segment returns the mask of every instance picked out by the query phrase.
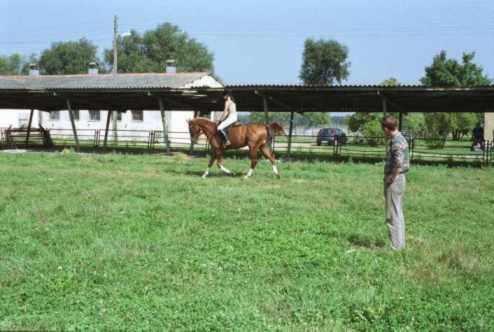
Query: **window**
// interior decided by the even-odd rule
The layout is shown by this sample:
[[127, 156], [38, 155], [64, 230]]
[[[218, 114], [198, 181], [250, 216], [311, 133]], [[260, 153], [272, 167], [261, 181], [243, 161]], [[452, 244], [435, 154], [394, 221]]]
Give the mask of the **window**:
[[115, 111], [117, 112], [112, 112], [111, 116], [112, 120], [115, 113], [117, 114], [117, 121], [122, 121], [122, 113], [123, 113], [125, 112]]
[[50, 120], [59, 120], [60, 118], [60, 112], [58, 111], [51, 111], [50, 114]]
[[141, 110], [133, 110], [131, 111], [132, 115], [132, 120], [137, 121], [143, 121], [144, 119], [143, 115], [143, 111]]
[[79, 110], [74, 110], [72, 111], [73, 115], [75, 121], [79, 121], [80, 119], [80, 114]]
[[95, 110], [91, 110], [90, 109], [89, 114], [90, 121], [100, 121], [100, 111]]

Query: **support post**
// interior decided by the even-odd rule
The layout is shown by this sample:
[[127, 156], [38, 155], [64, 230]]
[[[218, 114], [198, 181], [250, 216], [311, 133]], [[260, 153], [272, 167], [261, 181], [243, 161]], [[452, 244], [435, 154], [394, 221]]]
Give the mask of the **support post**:
[[288, 143], [288, 148], [287, 155], [290, 160], [291, 154], [292, 138], [293, 130], [294, 114], [293, 110], [291, 113], [290, 111], [290, 121], [289, 126]]
[[39, 110], [38, 111], [38, 127], [41, 129], [43, 126], [43, 111]]
[[112, 114], [112, 126], [114, 146], [117, 146], [118, 144], [118, 111], [113, 111]]
[[168, 153], [170, 152], [170, 148], [168, 136], [168, 127], [166, 119], [166, 115], [165, 112], [163, 99], [160, 96], [158, 99], [160, 110], [161, 117], [163, 130], [164, 141], [166, 149], [167, 154]]
[[105, 147], [107, 147], [108, 135], [110, 123], [112, 111], [110, 110], [108, 110], [107, 117], [106, 125], [105, 129], [104, 146]]
[[266, 96], [263, 96], [263, 106], [264, 112], [265, 124], [268, 124], [269, 120], [269, 115], [268, 104]]
[[382, 98], [382, 107], [383, 115], [386, 116], [387, 112], [387, 102], [385, 98], [384, 97], [380, 97]]
[[[192, 137], [190, 143], [189, 153], [192, 153], [194, 149], [194, 142], [192, 141]], [[200, 111], [194, 111], [194, 115], [193, 117], [194, 119], [198, 117], [198, 114], [200, 114]]]
[[35, 110], [31, 109], [30, 114], [28, 125], [28, 127], [26, 139], [26, 145], [30, 144], [29, 143], [30, 136], [32, 124], [33, 117], [34, 111]]
[[403, 112], [399, 112], [399, 131], [401, 132], [403, 129]]
[[487, 141], [493, 141], [494, 139], [494, 113], [490, 113], [486, 112], [488, 113], [484, 113], [484, 139]]
[[71, 124], [76, 145], [76, 151], [79, 151], [80, 147], [79, 141], [75, 124], [73, 111], [71, 105], [70, 99], [67, 98], [66, 100], [67, 108], [69, 113], [69, 117], [71, 122]]

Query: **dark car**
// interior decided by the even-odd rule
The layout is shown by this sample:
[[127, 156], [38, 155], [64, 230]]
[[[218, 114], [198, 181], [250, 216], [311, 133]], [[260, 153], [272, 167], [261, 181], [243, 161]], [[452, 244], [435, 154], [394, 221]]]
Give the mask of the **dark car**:
[[319, 130], [319, 132], [317, 136], [317, 145], [320, 146], [323, 142], [327, 142], [328, 145], [342, 144], [346, 144], [347, 140], [347, 137], [344, 131], [338, 128], [324, 128]]

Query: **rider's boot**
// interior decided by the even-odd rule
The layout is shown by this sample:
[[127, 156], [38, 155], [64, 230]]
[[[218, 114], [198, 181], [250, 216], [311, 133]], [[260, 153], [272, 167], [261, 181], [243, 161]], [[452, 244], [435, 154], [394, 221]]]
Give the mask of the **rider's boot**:
[[229, 138], [225, 131], [226, 130], [220, 130], [220, 131], [222, 134], [224, 138], [224, 143], [225, 147], [230, 145], [232, 143], [229, 140]]

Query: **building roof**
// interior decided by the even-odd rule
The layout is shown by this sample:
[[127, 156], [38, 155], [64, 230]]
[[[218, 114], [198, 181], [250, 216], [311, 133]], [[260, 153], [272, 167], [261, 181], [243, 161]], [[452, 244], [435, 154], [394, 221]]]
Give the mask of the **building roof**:
[[177, 89], [182, 88], [210, 74], [208, 73], [179, 73], [175, 74], [157, 73], [142, 73], [133, 74], [119, 74], [115, 75], [111, 74], [83, 75], [51, 75], [29, 76], [0, 76], [0, 90], [25, 90], [29, 91], [50, 90], [92, 90], [97, 89], [101, 90], [136, 89], [156, 89], [160, 88], [169, 89]]
[[[51, 111], [67, 109], [68, 99], [73, 109], [83, 109], [121, 110], [132, 109], [160, 110], [160, 99], [166, 110], [194, 110], [215, 111], [223, 109], [222, 93], [229, 90], [235, 95], [238, 111], [253, 112], [261, 112], [265, 110], [272, 112], [370, 112], [383, 111], [384, 107], [390, 112], [477, 112], [494, 111], [494, 86], [467, 88], [435, 88], [413, 85], [391, 87], [374, 85], [327, 86], [317, 85], [234, 85], [223, 87], [208, 87], [202, 78], [211, 77], [208, 73], [192, 73], [162, 74], [75, 75], [53, 76], [0, 76], [0, 109], [35, 109]], [[222, 86], [215, 80], [209, 80], [217, 86]]]
[[385, 106], [387, 111], [406, 112], [482, 112], [494, 110], [494, 86], [487, 86], [471, 88], [454, 88], [448, 87], [442, 88], [434, 87], [434, 88], [417, 85], [388, 86], [374, 85], [342, 85], [334, 86], [312, 85], [230, 85], [220, 89], [214, 89], [208, 88], [196, 90], [212, 98], [217, 97], [226, 90], [233, 94], [237, 102], [237, 109], [241, 111], [263, 111], [265, 99], [267, 103], [268, 111], [279, 112], [371, 112], [382, 111]]

